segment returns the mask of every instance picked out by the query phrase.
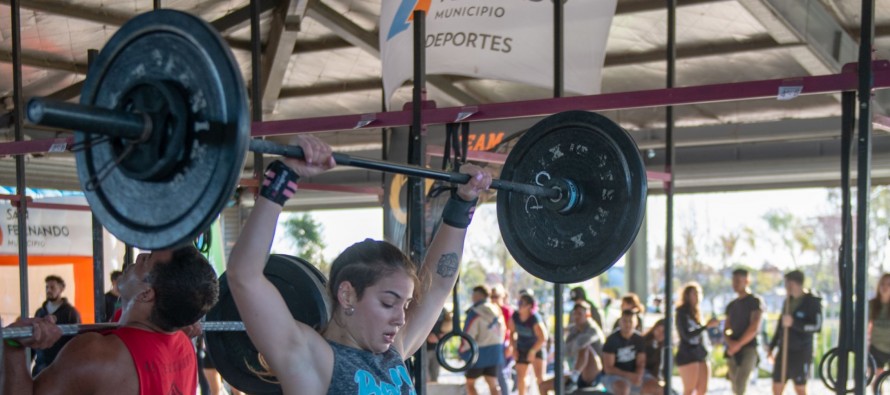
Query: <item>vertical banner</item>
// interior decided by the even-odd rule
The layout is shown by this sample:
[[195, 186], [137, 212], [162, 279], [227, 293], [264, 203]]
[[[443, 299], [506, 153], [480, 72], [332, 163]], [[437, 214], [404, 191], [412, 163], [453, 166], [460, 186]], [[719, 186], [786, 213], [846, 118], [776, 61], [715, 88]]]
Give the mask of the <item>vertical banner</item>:
[[[451, 74], [512, 81], [550, 88], [553, 83], [553, 13], [552, 1], [532, 0], [489, 0], [482, 2], [474, 0], [383, 0], [381, 10], [379, 39], [380, 43], [385, 95], [388, 102], [395, 90], [412, 77], [412, 28], [413, 10], [425, 10], [427, 14], [425, 43], [428, 74]], [[599, 94], [606, 42], [618, 0], [567, 0], [565, 4], [564, 78], [566, 91], [582, 94]]]
[[[399, 174], [386, 172], [385, 177], [384, 202], [384, 239], [406, 252], [408, 248], [406, 237], [407, 233], [407, 190], [406, 185], [407, 177]], [[387, 158], [391, 162], [402, 163], [407, 162], [407, 144], [409, 131], [407, 127], [391, 128]]]
[[[407, 240], [408, 220], [407, 176], [389, 172], [385, 174], [384, 202], [383, 206], [384, 212], [384, 239], [406, 252], [410, 247]], [[387, 157], [389, 161], [403, 164], [407, 162], [409, 127], [404, 127], [391, 128], [389, 149]], [[425, 218], [424, 223], [426, 227], [425, 231], [426, 239], [425, 244], [428, 245], [441, 213], [441, 207], [436, 211], [437, 199], [427, 199], [424, 211]], [[435, 182], [430, 179], [424, 179], [423, 191], [427, 195]], [[426, 163], [426, 155], [422, 155]]]

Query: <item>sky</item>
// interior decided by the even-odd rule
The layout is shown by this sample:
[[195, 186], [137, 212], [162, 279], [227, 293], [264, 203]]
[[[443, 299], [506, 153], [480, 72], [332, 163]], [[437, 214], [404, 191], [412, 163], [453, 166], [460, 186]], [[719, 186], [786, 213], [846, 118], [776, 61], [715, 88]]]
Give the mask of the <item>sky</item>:
[[[832, 213], [839, 215], [839, 211], [832, 208], [828, 202], [828, 190], [824, 188], [797, 189], [710, 193], [676, 195], [674, 202], [674, 244], [679, 243], [682, 229], [695, 229], [698, 234], [716, 236], [732, 231], [738, 231], [747, 226], [753, 229], [758, 235], [765, 235], [770, 230], [762, 216], [772, 210], [785, 211], [799, 218], [806, 218], [821, 214]], [[655, 256], [654, 249], [665, 244], [666, 234], [666, 197], [662, 195], [649, 197], [647, 212], [649, 238], [650, 260]], [[787, 267], [788, 262], [776, 257], [788, 255], [786, 251], [776, 251], [770, 246], [761, 246], [753, 251], [746, 251], [745, 259], [750, 266], [757, 267], [766, 260], [782, 269]]]
[[[769, 231], [766, 222], [762, 219], [763, 215], [771, 210], [784, 210], [801, 219], [821, 214], [840, 214], [828, 201], [828, 190], [824, 188], [689, 194], [676, 195], [674, 211], [675, 243], [679, 241], [681, 230], [693, 228], [701, 234], [711, 234], [718, 235], [747, 226], [760, 233]], [[329, 262], [341, 251], [353, 243], [367, 238], [382, 239], [382, 208], [360, 209], [315, 211], [311, 212], [314, 218], [323, 225], [323, 237], [327, 245], [324, 253]], [[666, 220], [666, 199], [662, 194], [648, 197], [647, 218], [649, 239], [650, 261], [655, 258], [655, 249], [664, 245]], [[487, 204], [478, 210], [469, 231], [468, 243], [478, 240], [492, 240], [487, 237], [478, 237], [476, 232], [485, 233], [498, 232], [495, 204]], [[763, 246], [753, 251], [748, 251], [744, 257], [755, 268], [767, 260], [783, 269], [784, 261], [776, 258], [777, 254], [788, 254], [784, 251], [775, 251], [769, 246]], [[272, 250], [276, 252], [287, 253], [291, 243], [283, 235], [283, 226], [281, 225]]]

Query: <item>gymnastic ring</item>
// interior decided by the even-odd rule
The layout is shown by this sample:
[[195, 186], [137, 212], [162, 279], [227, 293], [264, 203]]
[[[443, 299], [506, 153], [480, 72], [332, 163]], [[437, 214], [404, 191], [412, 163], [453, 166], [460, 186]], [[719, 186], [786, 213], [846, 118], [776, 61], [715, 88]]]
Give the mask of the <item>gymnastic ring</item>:
[[874, 389], [875, 393], [875, 395], [882, 395], [882, 391], [881, 389], [883, 382], [888, 378], [886, 377], [890, 377], [890, 370], [887, 370], [878, 375]]
[[[838, 355], [838, 349], [836, 347], [831, 349], [824, 354], [819, 366], [820, 376], [823, 383], [829, 390], [836, 391], [836, 378], [830, 369], [832, 364]], [[867, 370], [866, 383], [871, 384], [874, 378], [874, 374], [877, 369], [877, 365], [876, 361], [871, 353], [868, 353], [869, 366]], [[853, 389], [846, 388], [844, 393], [851, 393], [855, 392], [855, 388]]]
[[[463, 372], [467, 370], [477, 362], [479, 355], [479, 350], [477, 342], [465, 332], [457, 330], [453, 330], [453, 331], [443, 336], [436, 345], [436, 353], [437, 359], [442, 367], [451, 372]], [[446, 359], [444, 353], [445, 343], [453, 337], [459, 337], [470, 345], [469, 354], [470, 352], [469, 358], [464, 366], [460, 367], [456, 367], [449, 364]]]

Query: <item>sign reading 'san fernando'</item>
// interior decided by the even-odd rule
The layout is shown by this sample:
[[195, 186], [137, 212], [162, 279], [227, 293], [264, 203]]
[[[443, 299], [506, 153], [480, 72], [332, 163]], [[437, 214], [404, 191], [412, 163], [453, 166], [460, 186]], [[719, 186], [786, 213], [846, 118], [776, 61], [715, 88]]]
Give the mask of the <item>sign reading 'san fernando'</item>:
[[[92, 256], [92, 225], [90, 212], [83, 211], [28, 208], [27, 229], [28, 255]], [[4, 211], [0, 218], [0, 255], [16, 255], [18, 251], [19, 230], [15, 206], [0, 205], [0, 210]]]
[[[513, 81], [544, 87], [553, 87], [553, 2], [548, 0], [383, 0], [379, 32], [385, 94], [389, 100], [395, 90], [412, 77], [413, 11], [426, 10], [426, 38], [427, 72], [431, 74], [451, 74]], [[565, 4], [564, 49], [564, 81], [566, 90], [582, 94], [594, 94], [600, 91], [601, 71], [605, 54], [605, 46], [617, 0], [566, 0]]]

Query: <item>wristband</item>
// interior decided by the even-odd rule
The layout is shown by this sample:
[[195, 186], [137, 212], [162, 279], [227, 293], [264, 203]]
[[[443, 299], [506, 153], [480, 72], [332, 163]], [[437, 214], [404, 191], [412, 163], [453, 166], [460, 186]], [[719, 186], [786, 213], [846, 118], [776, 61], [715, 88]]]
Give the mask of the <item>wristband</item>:
[[464, 200], [454, 192], [445, 205], [442, 214], [442, 221], [448, 225], [457, 228], [466, 229], [469, 225], [472, 219], [478, 198], [471, 201]]
[[4, 339], [5, 346], [6, 345], [15, 348], [23, 348], [23, 347], [20, 343], [13, 339]]
[[260, 191], [260, 195], [283, 207], [285, 202], [296, 192], [299, 175], [292, 169], [279, 160], [275, 160], [268, 165], [265, 172], [265, 177]]

